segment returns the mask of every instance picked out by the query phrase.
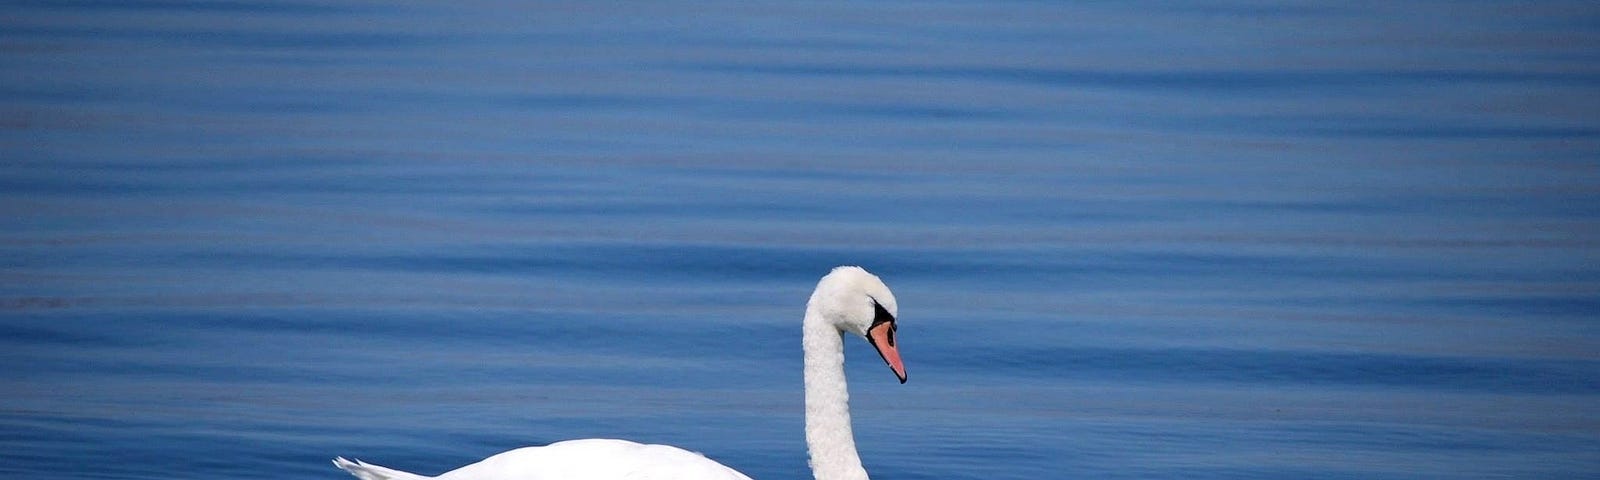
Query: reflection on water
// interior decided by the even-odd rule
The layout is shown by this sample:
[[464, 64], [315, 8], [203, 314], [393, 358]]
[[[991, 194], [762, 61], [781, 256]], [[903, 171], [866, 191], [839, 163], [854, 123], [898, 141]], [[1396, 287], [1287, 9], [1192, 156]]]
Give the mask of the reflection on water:
[[0, 110], [0, 473], [9, 478], [342, 478], [327, 462], [339, 454], [429, 474], [509, 448], [576, 437], [613, 436], [688, 446], [759, 478], [806, 478], [800, 414], [798, 318], [813, 282], [835, 264], [864, 264], [884, 277], [900, 297], [910, 383], [898, 386], [863, 342], [847, 342], [858, 439], [875, 478], [1587, 478], [1600, 469], [1599, 243], [1600, 73], [1593, 68], [1595, 9], [1581, 2], [1252, 5], [1248, 3], [774, 5], [770, 4], [484, 5], [146, 2], [22, 2], [0, 21]]

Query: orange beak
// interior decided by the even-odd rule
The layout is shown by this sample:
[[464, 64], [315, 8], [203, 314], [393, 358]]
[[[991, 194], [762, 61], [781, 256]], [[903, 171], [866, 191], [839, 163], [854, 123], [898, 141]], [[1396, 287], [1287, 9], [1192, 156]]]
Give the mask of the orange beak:
[[903, 363], [895, 343], [895, 325], [893, 321], [879, 322], [867, 331], [867, 339], [878, 352], [891, 369], [902, 384], [906, 382], [907, 376]]

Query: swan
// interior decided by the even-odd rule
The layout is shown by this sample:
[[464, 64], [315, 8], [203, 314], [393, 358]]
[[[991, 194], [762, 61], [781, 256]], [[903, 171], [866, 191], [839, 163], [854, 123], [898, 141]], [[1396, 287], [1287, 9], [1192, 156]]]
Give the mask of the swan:
[[[844, 370], [843, 335], [861, 336], [874, 347], [902, 385], [906, 380], [906, 372], [895, 342], [897, 301], [886, 285], [876, 276], [857, 266], [835, 267], [819, 281], [808, 302], [803, 322], [805, 433], [810, 465], [816, 480], [868, 480], [854, 442], [848, 407], [848, 393]], [[556, 442], [542, 447], [526, 447], [507, 451], [432, 478], [338, 457], [332, 463], [362, 480], [591, 480], [652, 479], [751, 480], [748, 476], [694, 452], [671, 446], [642, 444], [618, 439], [585, 439]]]

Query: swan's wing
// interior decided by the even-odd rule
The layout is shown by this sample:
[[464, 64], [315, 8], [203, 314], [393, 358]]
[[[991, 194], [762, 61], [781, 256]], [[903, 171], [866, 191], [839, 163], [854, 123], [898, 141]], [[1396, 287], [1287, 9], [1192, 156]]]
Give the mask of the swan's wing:
[[424, 480], [430, 478], [366, 463], [358, 460], [352, 461], [337, 456], [332, 462], [338, 467], [350, 473], [361, 480]]
[[642, 444], [624, 440], [602, 439], [585, 439], [559, 442], [543, 447], [526, 447], [502, 453], [438, 476], [438, 480], [752, 480], [747, 476], [697, 453], [671, 446]]

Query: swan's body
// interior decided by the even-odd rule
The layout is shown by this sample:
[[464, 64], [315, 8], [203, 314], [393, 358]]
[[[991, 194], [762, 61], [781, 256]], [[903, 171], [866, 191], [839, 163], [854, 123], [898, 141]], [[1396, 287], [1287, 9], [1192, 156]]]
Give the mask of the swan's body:
[[363, 480], [487, 480], [491, 479], [544, 480], [631, 479], [647, 480], [667, 479], [752, 480], [747, 476], [699, 454], [671, 446], [641, 444], [625, 440], [603, 439], [584, 439], [558, 442], [542, 447], [525, 447], [504, 452], [435, 477], [427, 477], [337, 458], [335, 464]]
[[[807, 305], [803, 326], [806, 437], [813, 474], [817, 480], [867, 480], [867, 476], [855, 447], [848, 408], [848, 392], [844, 374], [843, 333], [863, 336], [873, 345], [903, 384], [906, 376], [895, 342], [897, 303], [888, 288], [875, 276], [858, 267], [838, 267], [820, 280]], [[737, 471], [694, 452], [666, 445], [646, 445], [623, 440], [586, 439], [559, 442], [541, 447], [527, 447], [508, 451], [434, 477], [427, 477], [336, 457], [334, 464], [363, 480], [674, 480], [751, 480]]]

